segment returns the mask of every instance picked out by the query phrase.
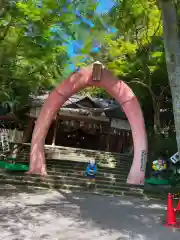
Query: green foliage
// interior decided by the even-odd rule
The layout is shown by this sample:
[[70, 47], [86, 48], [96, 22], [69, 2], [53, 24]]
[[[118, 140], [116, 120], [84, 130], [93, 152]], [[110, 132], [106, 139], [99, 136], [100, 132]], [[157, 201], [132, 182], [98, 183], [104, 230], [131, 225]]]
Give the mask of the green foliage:
[[[172, 111], [169, 111], [169, 104], [171, 104], [171, 99], [165, 60], [162, 30], [161, 14], [156, 4], [156, 0], [132, 0], [128, 1], [124, 0], [118, 0], [116, 6], [103, 18], [107, 19], [108, 23], [115, 27], [117, 30], [115, 34], [107, 35], [104, 39], [102, 51], [95, 55], [91, 54], [92, 58], [100, 60], [108, 68], [113, 71], [114, 74], [128, 83], [140, 100], [144, 113], [147, 125], [151, 127], [154, 125], [154, 131], [162, 133], [164, 128], [169, 122], [173, 120], [172, 115]], [[160, 112], [161, 109], [165, 110], [162, 115]]]
[[[66, 43], [67, 43], [71, 40], [80, 40], [85, 42], [87, 37], [89, 27], [75, 11], [75, 10], [79, 10], [82, 16], [97, 18], [94, 12], [97, 4], [95, 4], [93, 0], [83, 1], [73, 1], [68, 5], [66, 0], [61, 1], [51, 0], [36, 1], [32, 0], [22, 1], [7, 1], [5, 0], [0, 2], [0, 81], [1, 85], [0, 96], [0, 102], [7, 101], [17, 103], [21, 106], [26, 104], [30, 93], [35, 93], [43, 89], [50, 89], [66, 76], [68, 75], [67, 68], [70, 61], [67, 51]], [[78, 21], [79, 21], [79, 24], [72, 24]], [[92, 43], [92, 37], [90, 42]]]
[[[146, 125], [150, 136], [151, 151], [154, 158], [160, 151], [164, 152], [166, 148], [170, 149], [170, 156], [176, 149], [174, 129], [171, 94], [169, 86], [165, 59], [161, 13], [156, 4], [156, 0], [132, 0], [128, 1], [124, 0], [117, 0], [115, 7], [111, 9], [109, 13], [102, 17], [110, 25], [116, 28], [116, 33], [106, 35], [103, 40], [102, 45], [101, 52], [95, 54], [91, 52], [91, 61], [95, 60], [99, 60], [119, 78], [125, 81], [134, 91], [141, 103], [145, 118]], [[106, 96], [106, 93], [102, 90], [91, 89], [91, 95]]]
[[[35, 93], [43, 89], [50, 89], [60, 81], [67, 77], [70, 72], [68, 65], [72, 63], [76, 66], [82, 66], [97, 60], [101, 61], [105, 66], [114, 72], [114, 74], [128, 83], [140, 100], [144, 112], [146, 123], [150, 133], [155, 132], [164, 136], [164, 132], [168, 125], [173, 125], [171, 96], [168, 83], [168, 79], [165, 60], [161, 15], [155, 0], [116, 0], [117, 5], [111, 9], [109, 13], [101, 17], [94, 13], [98, 2], [91, 0], [79, 0], [73, 1], [68, 5], [66, 0], [61, 1], [51, 0], [36, 1], [32, 0], [22, 1], [7, 1], [5, 0], [0, 2], [0, 81], [1, 85], [0, 96], [0, 102], [10, 102], [12, 106], [16, 105], [25, 106], [30, 93]], [[67, 51], [66, 44], [73, 40], [78, 40], [83, 43], [83, 47], [77, 56], [70, 60]], [[111, 98], [104, 90], [97, 88], [90, 88], [82, 91], [82, 93], [100, 97]], [[91, 52], [94, 40], [101, 43], [101, 52], [95, 53]], [[105, 35], [105, 24], [115, 27], [118, 32]], [[89, 27], [82, 17], [92, 21], [95, 27]], [[81, 15], [74, 11], [75, 9], [81, 13]], [[167, 130], [168, 134], [173, 130]], [[88, 60], [84, 60], [88, 55]]]
[[105, 91], [101, 88], [95, 87], [89, 87], [87, 88], [86, 88], [80, 91], [80, 94], [84, 95], [88, 95], [94, 97], [109, 99], [110, 99], [113, 97], [111, 96]]
[[151, 145], [151, 153], [150, 153], [152, 160], [156, 158], [159, 156], [163, 155], [167, 158], [171, 156], [176, 152], [177, 152], [176, 139], [175, 132], [170, 132], [168, 136], [167, 137], [162, 135], [154, 135], [149, 137], [149, 145]]

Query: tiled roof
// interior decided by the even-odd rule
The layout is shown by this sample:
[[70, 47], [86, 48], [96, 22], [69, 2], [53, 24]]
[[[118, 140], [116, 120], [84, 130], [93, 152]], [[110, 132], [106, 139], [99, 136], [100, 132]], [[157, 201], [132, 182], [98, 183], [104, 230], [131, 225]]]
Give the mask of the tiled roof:
[[[92, 97], [88, 97], [91, 101], [103, 108], [107, 108], [111, 107], [113, 108], [117, 106], [118, 108], [119, 104], [115, 101], [106, 99]], [[30, 96], [30, 106], [36, 107], [41, 106], [42, 106], [47, 98], [48, 98], [49, 94], [50, 93], [45, 93], [45, 94], [37, 96]], [[73, 103], [76, 103], [84, 99], [84, 98], [88, 98], [86, 96], [82, 96], [82, 95], [75, 94], [66, 101], [63, 105], [63, 107], [64, 107]]]
[[[64, 103], [62, 107], [65, 107], [71, 104], [75, 104], [82, 100], [86, 98], [88, 98], [98, 106], [96, 107], [99, 107], [105, 109], [105, 114], [109, 117], [115, 117], [116, 114], [116, 118], [126, 119], [126, 117], [119, 103], [114, 100], [105, 99], [79, 95], [77, 94], [76, 94], [71, 97]], [[49, 96], [49, 92], [47, 92], [42, 95], [36, 96], [30, 96], [30, 104], [28, 104], [32, 107], [39, 107], [43, 105], [45, 101], [48, 97]]]

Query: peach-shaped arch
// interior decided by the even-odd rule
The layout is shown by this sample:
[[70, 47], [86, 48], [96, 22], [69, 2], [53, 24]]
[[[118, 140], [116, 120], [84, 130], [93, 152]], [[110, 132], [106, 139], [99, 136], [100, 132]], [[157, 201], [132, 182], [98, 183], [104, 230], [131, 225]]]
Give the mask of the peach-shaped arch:
[[52, 121], [56, 114], [69, 97], [85, 87], [92, 86], [102, 87], [120, 103], [129, 121], [131, 127], [133, 139], [134, 149], [134, 156], [132, 165], [127, 179], [127, 183], [131, 184], [142, 185], [144, 184], [145, 170], [147, 158], [147, 137], [145, 127], [144, 120], [141, 108], [139, 103], [136, 97], [130, 88], [122, 81], [117, 79], [113, 76], [111, 72], [106, 69], [102, 69], [101, 81], [93, 81], [92, 78], [92, 65], [87, 67], [80, 69], [80, 71], [72, 74], [69, 78], [65, 80], [56, 87], [49, 96], [41, 110], [40, 115], [36, 122], [32, 138], [30, 158], [30, 168], [28, 174], [34, 174], [47, 175], [45, 159], [44, 148], [45, 139]]

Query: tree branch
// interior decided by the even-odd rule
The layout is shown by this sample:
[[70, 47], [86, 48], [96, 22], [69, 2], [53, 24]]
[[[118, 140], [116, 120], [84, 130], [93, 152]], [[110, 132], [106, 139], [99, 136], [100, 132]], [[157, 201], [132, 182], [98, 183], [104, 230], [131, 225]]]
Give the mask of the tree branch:
[[10, 21], [11, 22], [9, 22], [5, 28], [5, 29], [2, 36], [0, 38], [1, 41], [4, 41], [8, 33], [10, 26], [11, 28], [12, 22], [12, 17]]
[[133, 83], [138, 84], [148, 89], [149, 92], [152, 98], [153, 102], [156, 102], [156, 98], [154, 93], [151, 88], [152, 87], [150, 87], [146, 84], [138, 80], [133, 80], [127, 83], [129, 83], [129, 84]]

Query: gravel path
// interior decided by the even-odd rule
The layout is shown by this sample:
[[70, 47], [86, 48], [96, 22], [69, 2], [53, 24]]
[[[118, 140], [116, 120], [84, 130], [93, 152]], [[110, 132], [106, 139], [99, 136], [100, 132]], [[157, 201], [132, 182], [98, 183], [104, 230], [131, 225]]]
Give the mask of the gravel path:
[[66, 193], [53, 190], [29, 190], [23, 191], [21, 190], [1, 189], [0, 203], [0, 240], [61, 240], [148, 240], [178, 240], [180, 237], [180, 230], [165, 228], [162, 224], [162, 220], [165, 210], [165, 206], [159, 202], [147, 200], [140, 200], [135, 198], [125, 197], [112, 197], [74, 193]]

